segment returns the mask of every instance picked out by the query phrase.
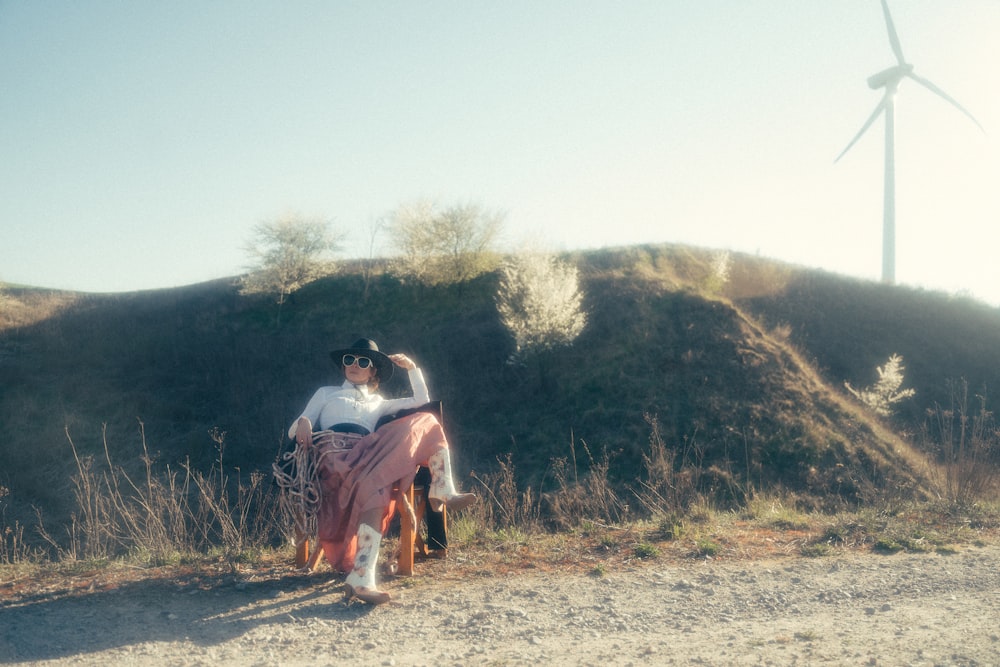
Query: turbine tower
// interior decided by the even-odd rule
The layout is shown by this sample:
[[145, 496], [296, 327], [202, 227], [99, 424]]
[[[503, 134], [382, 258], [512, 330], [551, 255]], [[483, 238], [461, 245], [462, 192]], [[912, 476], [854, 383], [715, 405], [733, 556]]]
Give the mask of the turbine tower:
[[869, 128], [880, 114], [885, 114], [885, 147], [882, 281], [890, 284], [895, 282], [895, 222], [894, 115], [894, 99], [900, 82], [905, 78], [910, 78], [953, 105], [982, 129], [980, 124], [971, 113], [932, 82], [915, 74], [913, 65], [906, 62], [890, 13], [887, 0], [881, 1], [891, 47], [898, 64], [868, 77], [868, 86], [874, 90], [884, 89], [883, 97], [860, 130], [836, 159], [835, 163], [841, 159]]

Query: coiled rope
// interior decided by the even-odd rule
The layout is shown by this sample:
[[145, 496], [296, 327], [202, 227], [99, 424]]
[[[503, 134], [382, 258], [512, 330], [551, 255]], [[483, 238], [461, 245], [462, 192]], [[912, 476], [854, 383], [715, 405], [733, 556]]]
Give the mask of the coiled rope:
[[327, 431], [314, 432], [311, 442], [297, 443], [293, 450], [285, 453], [271, 466], [279, 492], [279, 509], [284, 519], [294, 528], [297, 539], [315, 537], [318, 527], [318, 516], [322, 501], [322, 487], [319, 475], [320, 465], [325, 457], [334, 453], [351, 449], [362, 436], [356, 434]]

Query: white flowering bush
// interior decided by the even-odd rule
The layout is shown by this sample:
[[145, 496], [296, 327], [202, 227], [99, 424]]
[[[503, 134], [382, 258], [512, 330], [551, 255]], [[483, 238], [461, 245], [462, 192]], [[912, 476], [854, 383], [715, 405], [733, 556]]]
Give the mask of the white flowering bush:
[[705, 282], [705, 288], [708, 292], [713, 294], [721, 292], [723, 288], [727, 285], [730, 279], [732, 264], [732, 257], [730, 251], [719, 251], [713, 255], [711, 263], [711, 271]]
[[495, 301], [501, 320], [514, 339], [515, 348], [510, 362], [521, 363], [532, 354], [571, 344], [585, 328], [587, 318], [582, 309], [583, 294], [580, 290], [576, 267], [551, 255], [536, 253], [522, 253], [509, 258], [500, 268], [500, 282]]
[[915, 395], [915, 389], [909, 389], [899, 390], [904, 380], [903, 368], [901, 355], [892, 354], [884, 366], [876, 368], [880, 379], [875, 385], [862, 389], [855, 389], [848, 382], [844, 383], [848, 391], [865, 405], [878, 414], [884, 416], [891, 416], [894, 405]]

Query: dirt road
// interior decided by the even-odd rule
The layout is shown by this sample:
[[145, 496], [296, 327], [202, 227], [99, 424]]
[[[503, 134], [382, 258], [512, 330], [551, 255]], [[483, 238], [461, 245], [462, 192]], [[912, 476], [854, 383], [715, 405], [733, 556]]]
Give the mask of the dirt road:
[[29, 590], [8, 581], [0, 598], [0, 664], [170, 666], [281, 665], [533, 665], [901, 665], [1000, 665], [1000, 546], [969, 547], [951, 555], [844, 553], [836, 556], [744, 562], [692, 561], [645, 564], [598, 576], [560, 572], [537, 572], [503, 576], [473, 573], [450, 562], [427, 562], [415, 579], [386, 582], [395, 601], [379, 608], [343, 603], [340, 583], [329, 573], [302, 575], [282, 566], [238, 575], [191, 572], [121, 581], [94, 573]]

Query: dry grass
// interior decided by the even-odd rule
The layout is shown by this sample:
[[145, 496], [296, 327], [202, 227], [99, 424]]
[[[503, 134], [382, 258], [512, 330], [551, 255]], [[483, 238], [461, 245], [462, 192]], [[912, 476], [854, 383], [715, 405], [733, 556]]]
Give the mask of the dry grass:
[[25, 542], [25, 525], [18, 521], [8, 523], [6, 515], [6, 505], [3, 498], [9, 494], [9, 489], [0, 485], [0, 565], [14, 565], [41, 560], [41, 555]]
[[556, 533], [504, 531], [486, 532], [466, 527], [456, 531], [451, 556], [469, 573], [479, 570], [502, 573], [530, 570], [562, 571], [598, 574], [654, 561], [665, 563], [699, 559], [751, 561], [796, 557], [820, 557], [853, 551], [888, 551], [895, 547], [911, 552], [955, 550], [1000, 541], [1000, 504], [964, 512], [936, 504], [916, 505], [894, 512], [872, 510], [837, 515], [807, 514], [785, 508], [774, 498], [770, 507], [756, 515], [699, 508], [679, 520], [669, 517], [613, 526], [584, 521], [574, 530]]
[[[836, 515], [813, 511], [792, 492], [746, 492], [746, 502], [734, 510], [721, 510], [696, 488], [700, 471], [681, 468], [650, 418], [652, 431], [641, 477], [629, 494], [641, 508], [632, 511], [608, 481], [607, 456], [595, 457], [585, 442], [578, 446], [586, 460], [577, 462], [577, 445], [570, 443], [571, 457], [554, 466], [557, 489], [543, 495], [521, 484], [509, 457], [500, 461], [496, 474], [476, 476], [482, 501], [451, 518], [449, 528], [450, 556], [445, 567], [430, 561], [420, 567], [433, 577], [500, 576], [528, 571], [583, 573], [598, 576], [625, 569], [695, 560], [755, 561], [799, 557], [825, 557], [845, 552], [948, 551], [1000, 541], [1000, 501], [971, 504], [885, 501], [878, 505]], [[144, 447], [145, 479], [139, 485], [108, 458], [99, 472], [90, 461], [78, 460], [77, 491], [79, 519], [57, 561], [16, 558], [0, 566], [0, 602], [73, 595], [119, 587], [129, 582], [152, 578], [205, 581], [212, 585], [235, 579], [305, 576], [293, 569], [292, 547], [269, 548], [268, 537], [283, 532], [275, 514], [258, 514], [264, 506], [278, 506], [255, 485], [232, 484], [223, 472], [224, 433], [215, 433], [220, 459], [207, 477], [187, 468], [182, 483], [173, 472], [156, 468]], [[392, 560], [399, 542], [390, 536], [384, 543], [383, 558]], [[406, 585], [419, 587], [419, 577]]]
[[[72, 479], [77, 508], [63, 538], [51, 535], [39, 515], [38, 530], [61, 563], [126, 561], [142, 565], [156, 565], [201, 559], [210, 554], [219, 554], [232, 565], [277, 542], [279, 527], [276, 520], [278, 503], [263, 474], [254, 472], [244, 479], [237, 469], [235, 478], [230, 476], [224, 461], [225, 434], [216, 430], [211, 434], [218, 451], [218, 459], [206, 475], [185, 462], [179, 471], [156, 463], [146, 444], [141, 422], [143, 477], [135, 478], [113, 460], [105, 438], [103, 466], [92, 458], [82, 456], [66, 431], [78, 470]], [[20, 560], [30, 560], [25, 553]]]
[[30, 326], [51, 318], [80, 301], [83, 297], [76, 293], [45, 290], [12, 288], [0, 283], [0, 332]]
[[[423, 577], [460, 581], [479, 576], [513, 576], [527, 572], [574, 573], [601, 577], [608, 573], [701, 560], [755, 562], [806, 557], [829, 557], [849, 553], [892, 553], [899, 550], [951, 552], [972, 546], [1000, 543], [1000, 504], [964, 511], [941, 504], [916, 505], [893, 512], [872, 510], [835, 516], [801, 513], [787, 507], [787, 500], [774, 497], [758, 499], [747, 513], [719, 512], [700, 506], [683, 519], [683, 533], [672, 537], [664, 536], [663, 526], [654, 519], [609, 527], [586, 521], [573, 530], [554, 532], [507, 529], [484, 532], [466, 512], [453, 517], [448, 561], [419, 561], [414, 579], [382, 578], [393, 586], [419, 588]], [[322, 564], [318, 575], [306, 575], [294, 569], [292, 548], [262, 549], [253, 560], [235, 563], [220, 555], [204, 555], [176, 564], [139, 564], [125, 560], [67, 562], [0, 566], [0, 604], [13, 605], [117, 589], [138, 581], [164, 579], [179, 585], [209, 589], [235, 582], [302, 578], [305, 585], [317, 576], [329, 576], [329, 570]], [[394, 539], [384, 541], [383, 558], [391, 559], [398, 545]]]
[[[738, 486], [730, 473], [697, 465], [697, 456], [679, 459], [677, 450], [668, 445], [655, 418], [646, 415], [650, 433], [635, 480], [623, 487], [611, 483], [609, 454], [596, 455], [584, 441], [570, 440], [568, 457], [556, 459], [550, 464], [551, 489], [545, 492], [520, 480], [510, 456], [498, 460], [497, 472], [473, 476], [483, 500], [451, 522], [451, 541], [466, 546], [464, 559], [490, 567], [578, 566], [603, 568], [636, 560], [655, 560], [662, 557], [761, 558], [797, 554], [819, 556], [841, 547], [921, 550], [989, 538], [1000, 526], [1000, 504], [981, 501], [997, 496], [981, 494], [946, 503], [920, 503], [888, 495], [868, 507], [835, 515], [814, 510], [814, 501], [787, 490], [758, 491], [749, 486]], [[126, 561], [144, 567], [183, 562], [202, 562], [221, 556], [234, 570], [241, 563], [257, 561], [285, 535], [277, 515], [278, 504], [260, 474], [230, 478], [223, 457], [226, 434], [213, 430], [219, 458], [206, 475], [185, 464], [180, 471], [156, 465], [142, 439], [143, 478], [135, 479], [114, 463], [106, 445], [103, 466], [79, 455], [70, 439], [78, 470], [73, 479], [77, 508], [63, 541], [41, 531], [57, 555], [57, 564]], [[24, 550], [22, 537], [8, 529], [0, 561], [13, 564], [44, 560]], [[725, 495], [740, 501], [721, 510], [715, 503], [717, 490], [705, 491], [726, 479], [735, 488]]]
[[930, 413], [929, 423], [924, 432], [925, 448], [938, 453], [941, 463], [936, 469], [936, 477], [940, 495], [951, 503], [969, 505], [984, 497], [997, 497], [1000, 493], [1000, 433], [993, 413], [987, 409], [985, 395], [977, 396], [978, 406], [970, 408], [968, 383], [964, 381], [950, 383], [952, 398], [948, 407], [938, 405]]

